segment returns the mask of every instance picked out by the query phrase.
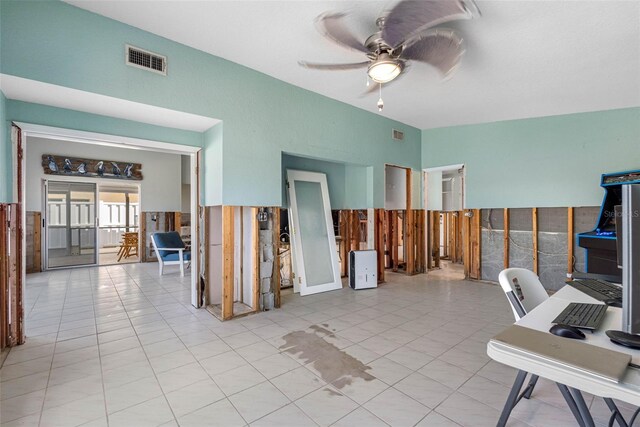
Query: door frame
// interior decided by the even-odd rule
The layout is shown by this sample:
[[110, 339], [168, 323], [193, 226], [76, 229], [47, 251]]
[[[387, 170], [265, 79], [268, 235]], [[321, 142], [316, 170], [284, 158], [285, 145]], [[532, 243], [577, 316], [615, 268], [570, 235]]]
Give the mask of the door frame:
[[[192, 146], [114, 135], [61, 128], [22, 122], [13, 122], [14, 125], [21, 129], [21, 148], [25, 154], [27, 147], [27, 138], [36, 137], [105, 146], [170, 153], [171, 154], [190, 155], [191, 201], [192, 248], [199, 248], [198, 215], [199, 198], [200, 192], [198, 154], [203, 148]], [[195, 308], [200, 308], [201, 298], [199, 284], [199, 250], [192, 250], [191, 287], [191, 303]], [[26, 278], [26, 233], [22, 233], [22, 269], [23, 285]], [[22, 198], [20, 202], [25, 208], [26, 199], [25, 195], [26, 187], [26, 180], [23, 175], [21, 183], [22, 187]], [[26, 155], [22, 155], [19, 168], [17, 159], [14, 164], [17, 170], [25, 170]], [[26, 209], [23, 208], [21, 222], [23, 229], [26, 223]], [[14, 198], [19, 197], [15, 193]]]
[[[287, 182], [289, 202], [290, 218], [294, 221], [290, 223], [290, 230], [292, 246], [295, 252], [296, 277], [300, 285], [300, 295], [304, 296], [343, 288], [340, 274], [340, 270], [338, 266], [337, 253], [335, 249], [336, 243], [328, 191], [328, 187], [326, 174], [322, 173], [287, 169]], [[324, 216], [331, 262], [333, 270], [333, 281], [311, 287], [307, 287], [307, 281], [302, 248], [299, 223], [297, 200], [295, 192], [295, 180], [299, 181], [314, 182], [320, 184], [322, 198], [324, 210]]]

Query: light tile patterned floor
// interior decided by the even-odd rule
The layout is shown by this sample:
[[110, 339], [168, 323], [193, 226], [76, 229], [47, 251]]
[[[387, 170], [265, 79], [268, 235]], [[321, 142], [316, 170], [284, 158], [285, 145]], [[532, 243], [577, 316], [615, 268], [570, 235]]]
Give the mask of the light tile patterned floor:
[[[0, 372], [2, 426], [106, 426], [326, 426], [478, 426], [494, 426], [516, 372], [489, 360], [484, 349], [488, 339], [512, 322], [512, 315], [499, 286], [464, 281], [445, 271], [410, 277], [389, 273], [387, 283], [377, 289], [357, 291], [346, 289], [304, 298], [290, 294], [283, 296], [283, 308], [223, 323], [190, 305], [188, 281], [173, 273], [158, 278], [154, 263], [69, 270], [28, 276], [26, 302], [28, 342], [11, 350]], [[308, 327], [319, 324], [333, 333], [323, 338], [370, 367], [367, 371], [374, 379], [356, 378], [346, 386], [339, 381], [326, 384], [312, 364], [279, 349], [286, 334], [293, 331], [314, 331]], [[576, 425], [554, 385], [541, 380], [531, 400], [520, 402], [508, 424], [515, 426], [566, 426]], [[609, 415], [601, 399], [587, 398], [599, 425], [605, 425]], [[621, 404], [626, 413], [635, 409]]]

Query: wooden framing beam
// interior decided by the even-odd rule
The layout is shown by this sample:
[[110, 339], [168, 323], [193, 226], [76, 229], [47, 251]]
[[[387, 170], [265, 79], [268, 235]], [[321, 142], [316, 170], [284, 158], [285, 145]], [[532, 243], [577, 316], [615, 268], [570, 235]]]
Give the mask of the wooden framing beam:
[[360, 224], [359, 219], [359, 215], [357, 210], [351, 210], [351, 214], [349, 224], [351, 229], [350, 238], [351, 236], [350, 245], [350, 251], [355, 251], [359, 250], [360, 234], [360, 230], [359, 226]]
[[463, 254], [463, 261], [465, 278], [471, 278], [471, 219], [468, 215], [472, 213], [471, 209], [470, 210], [462, 211], [463, 217], [462, 221], [463, 227], [463, 243], [464, 247]]
[[427, 269], [431, 269], [434, 268], [434, 248], [433, 239], [434, 233], [433, 229], [434, 225], [434, 211], [427, 211], [427, 228], [428, 232], [426, 248], [427, 256]]
[[478, 280], [481, 279], [481, 209], [473, 209], [473, 215], [470, 222], [471, 228], [471, 249], [471, 261], [470, 278]]
[[414, 212], [412, 206], [412, 170], [409, 168], [406, 169], [406, 202], [405, 225], [405, 238], [404, 242], [405, 254], [405, 269], [407, 275], [411, 275], [415, 274], [415, 243]]
[[385, 268], [393, 268], [393, 256], [392, 252], [393, 244], [393, 224], [392, 211], [384, 210], [385, 234], [385, 239], [384, 237], [385, 245]]
[[442, 243], [443, 249], [443, 254], [440, 255], [444, 258], [447, 258], [449, 255], [449, 238], [450, 240], [449, 231], [449, 212], [442, 212], [442, 224], [443, 234], [444, 238]]
[[7, 205], [0, 204], [0, 351], [9, 345], [9, 321], [8, 317], [9, 307], [9, 302], [7, 297], [8, 293], [7, 289], [8, 283], [8, 279], [7, 238]]
[[199, 217], [202, 218], [204, 237], [200, 243], [203, 245], [203, 249], [202, 253], [204, 258], [203, 269], [198, 273], [200, 274], [199, 279], [204, 281], [203, 296], [203, 306], [205, 307], [210, 304], [209, 295], [209, 288], [210, 284], [209, 277], [210, 277], [209, 270], [209, 265], [211, 241], [210, 238], [211, 234], [210, 207], [204, 206], [199, 206]]
[[509, 268], [509, 241], [510, 243], [509, 236], [509, 232], [510, 226], [509, 221], [510, 217], [508, 208], [504, 208], [503, 212], [504, 220], [503, 241], [504, 245], [503, 254], [503, 265], [504, 269]]
[[392, 271], [397, 272], [399, 265], [399, 256], [398, 252], [399, 246], [399, 238], [398, 215], [398, 211], [391, 211], [391, 225], [390, 229], [391, 237], [391, 253], [392, 267]]
[[180, 233], [181, 227], [181, 212], [174, 212], [174, 216], [173, 220], [174, 222], [173, 227], [173, 231], [178, 231], [176, 232]]
[[281, 304], [281, 293], [280, 291], [281, 287], [280, 264], [280, 232], [281, 234], [280, 225], [280, 217], [281, 215], [279, 206], [272, 208], [273, 234], [274, 266], [272, 278], [272, 290], [274, 294], [274, 308], [280, 308]]
[[567, 266], [567, 270], [568, 276], [572, 276], [573, 272], [574, 243], [575, 236], [574, 231], [574, 207], [568, 207], [567, 235], [568, 249]]
[[[258, 215], [258, 208], [252, 206], [251, 211], [252, 218], [251, 222], [252, 226], [251, 229], [253, 276], [252, 284], [253, 288], [253, 302], [252, 307], [254, 311], [258, 311], [260, 307], [260, 283], [261, 279], [260, 270], [261, 261], [260, 252], [261, 249], [259, 239], [260, 234], [259, 230]], [[274, 252], [274, 258], [273, 269], [277, 268], [276, 262], [278, 259]]]
[[533, 250], [533, 271], [537, 276], [539, 268], [538, 251], [538, 213], [537, 208], [532, 208], [532, 228]]
[[440, 255], [441, 257], [440, 250], [440, 211], [433, 211], [434, 222], [433, 227], [433, 250], [434, 268], [440, 268]]
[[223, 277], [222, 292], [222, 320], [227, 320], [233, 318], [234, 292], [234, 206], [222, 206], [222, 243], [223, 247], [222, 258]]
[[425, 239], [425, 217], [426, 219], [425, 211], [421, 209], [416, 211], [416, 218], [417, 216], [416, 225], [416, 271], [423, 274], [426, 270], [426, 259], [425, 248], [426, 244]]
[[341, 277], [346, 277], [348, 272], [347, 270], [348, 260], [348, 220], [346, 216], [348, 211], [344, 210], [340, 210], [338, 216], [339, 214], [339, 227], [341, 239], [340, 244], [341, 273]]
[[374, 217], [375, 225], [374, 232], [375, 248], [377, 252], [377, 266], [378, 282], [381, 283], [385, 281], [385, 257], [384, 226], [385, 220], [384, 209], [374, 209]]

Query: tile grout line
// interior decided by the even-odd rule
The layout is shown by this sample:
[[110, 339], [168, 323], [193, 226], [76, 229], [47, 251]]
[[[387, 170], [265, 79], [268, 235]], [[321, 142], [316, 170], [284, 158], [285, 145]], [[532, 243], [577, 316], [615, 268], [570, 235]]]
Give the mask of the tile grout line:
[[71, 275], [69, 274], [65, 288], [64, 295], [65, 293], [64, 301], [61, 309], [61, 313], [60, 320], [58, 326], [58, 331], [56, 335], [56, 340], [54, 344], [51, 362], [50, 368], [44, 395], [39, 417], [38, 425], [41, 425], [43, 413], [50, 381], [53, 368], [53, 364], [55, 359], [55, 350], [57, 346], [57, 338], [59, 334], [59, 329], [62, 322], [62, 313], [64, 312], [64, 308], [66, 304], [67, 295], [68, 291], [69, 283], [71, 280]]

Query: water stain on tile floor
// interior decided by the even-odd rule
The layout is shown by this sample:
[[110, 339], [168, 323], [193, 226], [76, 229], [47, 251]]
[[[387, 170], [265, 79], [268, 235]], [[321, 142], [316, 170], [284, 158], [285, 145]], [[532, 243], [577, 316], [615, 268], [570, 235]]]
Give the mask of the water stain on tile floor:
[[332, 332], [318, 325], [311, 325], [311, 332], [305, 331], [293, 331], [282, 337], [286, 344], [280, 345], [280, 349], [301, 358], [307, 363], [313, 362], [313, 366], [325, 382], [330, 383], [340, 389], [352, 383], [355, 378], [360, 378], [366, 381], [371, 381], [376, 378], [367, 372], [371, 368], [323, 338], [324, 336], [331, 337], [335, 336]]

